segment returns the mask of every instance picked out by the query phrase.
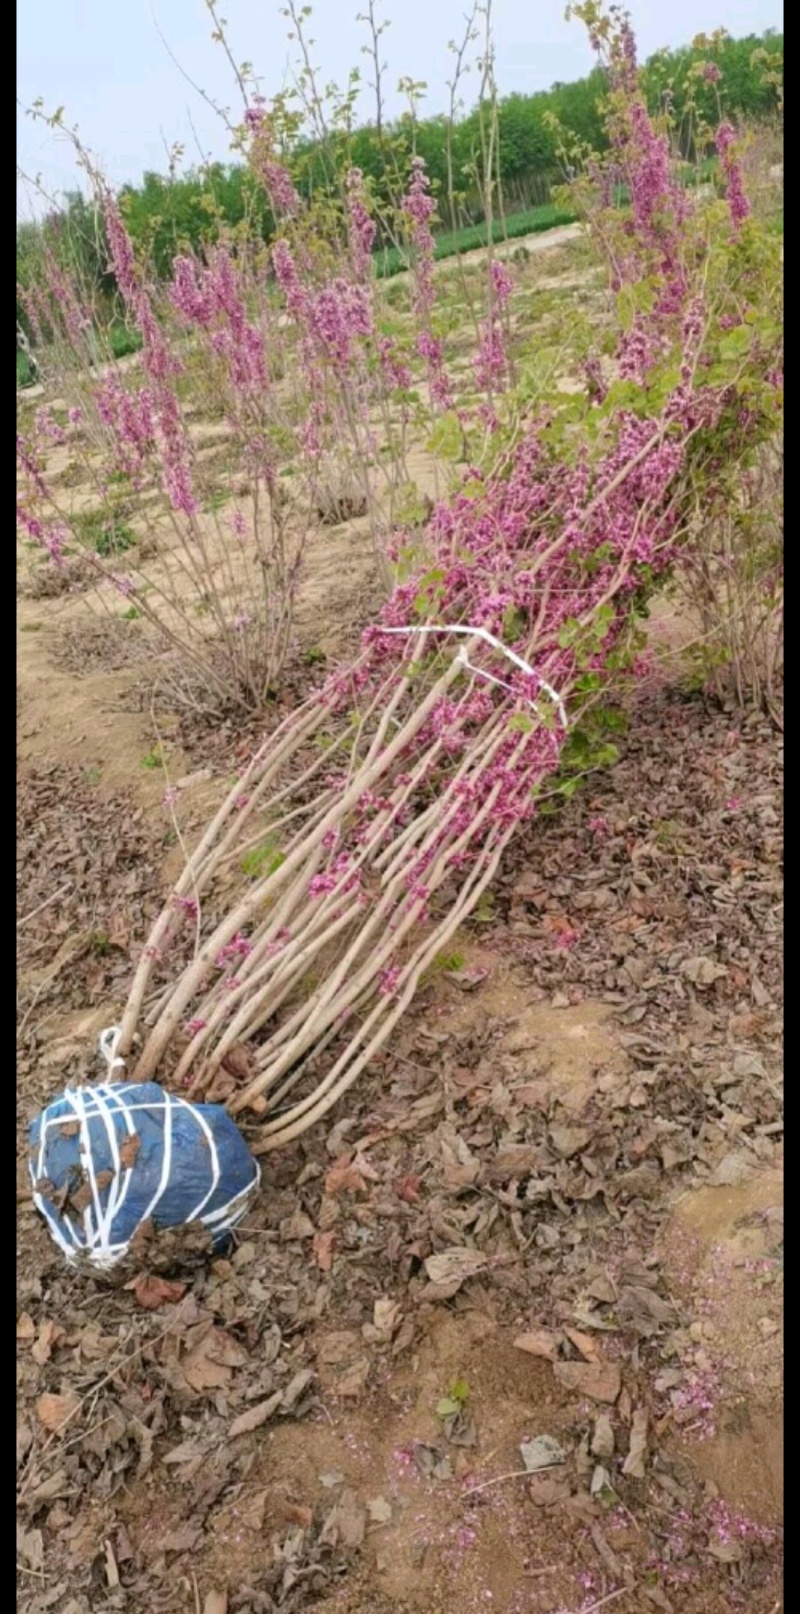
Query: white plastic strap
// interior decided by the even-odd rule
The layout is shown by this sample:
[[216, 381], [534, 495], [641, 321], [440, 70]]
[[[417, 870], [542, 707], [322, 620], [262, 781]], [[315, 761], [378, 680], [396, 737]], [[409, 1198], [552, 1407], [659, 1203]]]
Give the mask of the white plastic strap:
[[111, 1026], [102, 1031], [99, 1038], [99, 1052], [105, 1060], [109, 1074], [111, 1076], [115, 1068], [125, 1069], [125, 1060], [117, 1056], [117, 1051], [122, 1033], [120, 1026]]
[[[563, 728], [569, 727], [565, 704], [562, 697], [536, 671], [532, 666], [483, 627], [476, 626], [454, 625], [450, 626], [433, 626], [379, 627], [378, 632], [388, 634], [423, 635], [428, 633], [477, 637], [499, 652], [526, 674], [538, 679], [539, 685], [553, 700]], [[462, 649], [456, 659], [476, 675], [512, 693], [516, 693], [511, 685], [469, 662], [466, 651]], [[536, 701], [528, 700], [527, 704], [536, 711]]]

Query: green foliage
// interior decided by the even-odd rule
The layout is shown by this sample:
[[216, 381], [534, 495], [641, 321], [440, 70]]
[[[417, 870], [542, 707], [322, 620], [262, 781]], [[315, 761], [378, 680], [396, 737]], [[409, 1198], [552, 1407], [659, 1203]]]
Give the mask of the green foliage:
[[[352, 128], [347, 94], [338, 126], [324, 142], [301, 132], [298, 116], [276, 102], [274, 112], [297, 187], [315, 207], [340, 205], [337, 174], [346, 163], [363, 170], [384, 223], [377, 253], [379, 274], [393, 276], [407, 263], [388, 224], [404, 186], [412, 151], [424, 158], [435, 190], [443, 200], [447, 196], [449, 147], [456, 193], [454, 215], [437, 239], [437, 256], [443, 258], [487, 244], [487, 231], [477, 174], [481, 171], [482, 111], [478, 105], [450, 129], [443, 114], [424, 119], [406, 112], [392, 126]], [[493, 239], [512, 238], [570, 221], [576, 215], [555, 204], [552, 192], [564, 178], [564, 146], [601, 151], [608, 145], [603, 122], [605, 74], [597, 67], [586, 78], [529, 95], [511, 93], [498, 101], [498, 177], [508, 218], [493, 228]], [[145, 173], [140, 186], [125, 185], [119, 198], [130, 235], [159, 278], [167, 278], [176, 252], [201, 253], [220, 239], [235, 243], [239, 235], [270, 242], [275, 228], [270, 206], [255, 174], [243, 163], [215, 163], [181, 174]], [[741, 121], [767, 118], [782, 106], [783, 36], [772, 32], [731, 40], [722, 31], [678, 50], [658, 52], [645, 63], [641, 78], [651, 112], [662, 111], [668, 96], [674, 133], [685, 157], [692, 162], [705, 156], [694, 148], [697, 126], [717, 121], [720, 111]], [[73, 192], [59, 215], [17, 225], [17, 282], [24, 291], [41, 279], [44, 248], [90, 293], [110, 306], [116, 295], [102, 219], [95, 205]], [[700, 66], [711, 59], [724, 75], [719, 86], [704, 81]], [[31, 341], [33, 336], [23, 301], [17, 299], [17, 321]], [[24, 366], [18, 365], [18, 385], [26, 385]]]
[[[619, 707], [605, 702], [585, 708], [579, 724], [573, 728], [561, 751], [559, 769], [555, 779], [548, 782], [547, 788], [538, 798], [538, 811], [545, 814], [553, 814], [582, 787], [587, 777], [599, 769], [613, 767], [620, 757], [619, 747], [610, 736], [622, 736], [627, 729], [627, 717]], [[599, 687], [603, 681], [598, 675], [583, 675], [587, 681], [585, 693]]]
[[109, 328], [108, 335], [109, 345], [114, 358], [119, 359], [141, 350], [142, 344], [141, 333], [117, 322]]
[[114, 512], [113, 507], [106, 507], [98, 510], [76, 513], [71, 519], [72, 532], [80, 543], [95, 550], [98, 555], [104, 558], [123, 553], [137, 545], [136, 533]]
[[29, 357], [23, 350], [17, 348], [16, 359], [16, 382], [17, 388], [22, 389], [34, 384], [36, 379]]
[[241, 867], [244, 874], [253, 879], [261, 879], [269, 876], [277, 870], [285, 860], [285, 854], [281, 851], [275, 838], [268, 835], [263, 842], [248, 851], [241, 860]]
[[436, 1415], [441, 1419], [453, 1417], [463, 1411], [470, 1394], [469, 1386], [466, 1380], [461, 1377], [454, 1381], [447, 1395], [440, 1399], [436, 1407]]
[[[458, 230], [445, 231], [437, 235], [435, 255], [438, 261], [488, 245], [490, 235], [493, 242], [515, 239], [574, 222], [577, 216], [574, 210], [548, 203], [516, 213], [502, 220], [494, 220], [490, 231], [486, 223], [465, 226]], [[405, 269], [408, 264], [407, 256], [401, 249], [390, 247], [382, 250], [377, 259], [377, 273], [383, 277], [389, 277]]]

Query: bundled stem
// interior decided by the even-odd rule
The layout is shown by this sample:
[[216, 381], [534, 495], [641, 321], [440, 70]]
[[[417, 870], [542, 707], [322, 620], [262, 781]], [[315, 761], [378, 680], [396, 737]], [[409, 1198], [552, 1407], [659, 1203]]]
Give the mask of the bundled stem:
[[[140, 1081], [171, 1065], [173, 1078], [196, 1092], [227, 1098], [233, 1112], [270, 1110], [257, 1147], [267, 1151], [298, 1136], [336, 1103], [389, 1037], [428, 968], [479, 902], [509, 841], [563, 766], [566, 746], [584, 711], [626, 669], [636, 671], [635, 623], [657, 581], [695, 554], [697, 515], [711, 508], [725, 466], [742, 464], [776, 429], [775, 355], [762, 328], [759, 341], [725, 343], [744, 287], [752, 286], [754, 248], [736, 180], [721, 211], [697, 216], [671, 174], [668, 149], [651, 125], [638, 94], [632, 38], [625, 22], [612, 50], [611, 169], [593, 166], [586, 192], [620, 300], [621, 318], [609, 376], [601, 370], [582, 399], [555, 395], [540, 415], [513, 429], [490, 477], [465, 466], [460, 491], [433, 510], [425, 565], [400, 551], [397, 583], [352, 665], [335, 673], [259, 750], [197, 847], [151, 934], [134, 979], [119, 1046]], [[424, 176], [417, 170], [408, 206], [422, 256], [415, 287], [420, 320], [430, 307], [425, 251], [430, 207]], [[623, 162], [632, 201], [624, 215], [612, 200], [612, 178]], [[434, 343], [427, 348], [431, 388], [447, 386]], [[230, 897], [224, 883], [235, 863], [247, 878]]]

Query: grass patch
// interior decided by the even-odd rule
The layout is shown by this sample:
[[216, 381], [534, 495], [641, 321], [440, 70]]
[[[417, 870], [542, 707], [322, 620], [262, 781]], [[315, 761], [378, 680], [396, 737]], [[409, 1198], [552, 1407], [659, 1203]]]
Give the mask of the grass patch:
[[118, 324], [110, 327], [107, 334], [111, 352], [114, 358], [119, 359], [141, 350], [143, 344], [140, 333], [123, 325]]
[[[547, 203], [515, 214], [503, 221], [493, 221], [491, 236], [492, 242], [516, 239], [528, 234], [538, 233], [575, 222], [578, 217], [574, 212], [553, 203]], [[437, 261], [489, 245], [490, 236], [489, 226], [485, 223], [442, 233], [436, 237], [435, 257]], [[408, 255], [400, 249], [393, 247], [384, 249], [376, 257], [376, 273], [383, 278], [389, 278], [409, 267]]]
[[112, 512], [101, 509], [96, 511], [83, 512], [72, 517], [71, 525], [75, 536], [83, 546], [91, 548], [104, 559], [121, 554], [134, 547], [139, 540], [129, 525]]
[[16, 353], [16, 385], [19, 390], [35, 384], [36, 378], [27, 353], [18, 349]]

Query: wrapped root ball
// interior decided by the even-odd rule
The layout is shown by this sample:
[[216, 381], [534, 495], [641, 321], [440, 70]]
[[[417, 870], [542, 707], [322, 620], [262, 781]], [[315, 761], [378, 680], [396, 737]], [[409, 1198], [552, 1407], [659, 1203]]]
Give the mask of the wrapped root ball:
[[126, 1259], [132, 1241], [141, 1229], [167, 1230], [199, 1224], [217, 1248], [250, 1207], [260, 1180], [260, 1170], [235, 1122], [220, 1105], [194, 1103], [170, 1093], [155, 1083], [116, 1083], [66, 1090], [31, 1123], [29, 1164], [34, 1203], [47, 1222], [49, 1232], [67, 1260], [108, 1271]]

